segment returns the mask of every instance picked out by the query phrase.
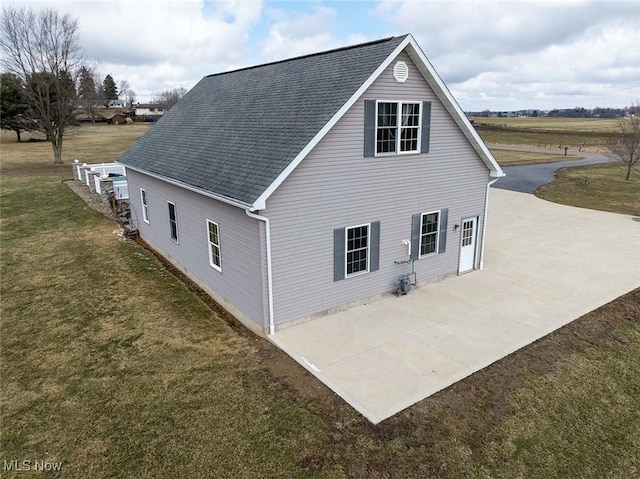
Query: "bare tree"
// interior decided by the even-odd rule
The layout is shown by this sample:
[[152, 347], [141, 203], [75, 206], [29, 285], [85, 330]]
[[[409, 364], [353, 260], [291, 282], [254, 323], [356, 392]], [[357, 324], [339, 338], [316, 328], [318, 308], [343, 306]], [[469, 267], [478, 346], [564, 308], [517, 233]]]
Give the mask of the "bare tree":
[[187, 92], [185, 88], [181, 87], [170, 90], [167, 90], [156, 92], [152, 94], [152, 101], [157, 104], [162, 105], [165, 111], [168, 110], [176, 104]]
[[126, 106], [130, 108], [136, 100], [136, 96], [135, 91], [132, 90], [128, 81], [126, 80], [121, 80], [118, 84], [118, 88], [119, 96], [122, 101]]
[[101, 91], [99, 87], [99, 75], [96, 68], [85, 65], [79, 69], [78, 88], [79, 103], [94, 124], [97, 114], [97, 109], [101, 102]]
[[30, 113], [30, 109], [24, 93], [25, 87], [22, 81], [16, 76], [10, 73], [2, 73], [0, 76], [0, 128], [16, 132], [18, 142], [21, 142], [21, 132], [36, 130], [37, 126], [32, 119]]
[[[630, 180], [632, 171], [640, 160], [640, 114], [636, 114], [630, 113], [629, 117], [619, 119], [616, 135], [607, 145], [607, 149], [611, 157], [627, 165], [626, 180]], [[634, 106], [630, 107], [628, 111], [636, 111], [640, 110], [640, 101]]]
[[80, 68], [84, 60], [84, 55], [78, 41], [78, 20], [67, 14], [60, 16], [54, 9], [47, 9], [36, 12], [29, 9], [3, 8], [0, 24], [0, 45], [3, 50], [2, 62], [5, 68], [19, 77], [26, 84], [25, 92], [34, 117], [52, 145], [54, 156], [54, 164], [62, 164], [62, 147], [65, 130], [73, 120], [73, 113], [78, 103], [76, 85]]
[[127, 93], [130, 88], [130, 83], [126, 80], [122, 80], [118, 82], [118, 88], [119, 98], [123, 103], [125, 102], [127, 97]]
[[132, 89], [128, 89], [126, 93], [125, 98], [126, 106], [130, 108], [132, 107], [136, 100], [136, 93]]

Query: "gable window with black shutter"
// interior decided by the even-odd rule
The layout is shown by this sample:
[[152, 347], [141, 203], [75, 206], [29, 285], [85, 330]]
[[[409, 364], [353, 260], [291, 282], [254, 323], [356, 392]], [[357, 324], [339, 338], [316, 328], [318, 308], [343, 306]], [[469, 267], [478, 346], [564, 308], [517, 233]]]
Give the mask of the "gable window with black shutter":
[[411, 259], [417, 260], [426, 256], [441, 254], [446, 251], [447, 230], [448, 218], [448, 208], [424, 213], [419, 213], [412, 215], [412, 222]]
[[364, 274], [379, 270], [379, 264], [380, 222], [373, 222], [371, 223], [336, 229], [334, 231], [334, 281], [338, 281], [347, 278]]
[[364, 156], [379, 156], [424, 153], [429, 152], [430, 130], [431, 101], [387, 101], [365, 100], [365, 135]]

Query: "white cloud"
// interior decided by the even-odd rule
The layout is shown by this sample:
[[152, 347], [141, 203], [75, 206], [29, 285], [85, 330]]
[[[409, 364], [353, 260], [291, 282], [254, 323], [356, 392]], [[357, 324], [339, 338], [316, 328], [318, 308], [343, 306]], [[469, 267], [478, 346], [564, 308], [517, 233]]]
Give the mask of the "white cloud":
[[261, 63], [299, 56], [365, 42], [372, 39], [363, 34], [347, 32], [344, 36], [339, 36], [336, 32], [339, 13], [334, 9], [326, 7], [315, 7], [312, 12], [288, 12], [278, 9], [269, 9], [267, 16], [275, 22], [270, 27], [262, 49]]
[[399, 31], [411, 31], [464, 109], [502, 109], [571, 107], [579, 105], [589, 107], [600, 105], [624, 106], [640, 95], [639, 71], [640, 67], [640, 50], [633, 45], [640, 45], [640, 4], [633, 2], [512, 2], [465, 1], [437, 2], [418, 2], [407, 0], [384, 0], [378, 4], [376, 12]]
[[288, 15], [281, 11], [278, 16], [279, 20], [270, 27], [262, 52], [262, 60], [266, 61], [293, 57], [329, 48], [335, 41], [331, 32], [336, 15], [336, 11], [330, 8], [320, 7], [312, 13], [303, 12], [296, 15]]
[[250, 29], [260, 20], [263, 5], [261, 0], [218, 0], [211, 2], [200, 0], [117, 0], [77, 1], [59, 0], [55, 1], [31, 1], [26, 5], [32, 8], [51, 7], [62, 13], [68, 13], [78, 18], [80, 29], [80, 40], [85, 49], [87, 57], [98, 60], [100, 72], [112, 74], [116, 81], [127, 79], [140, 98], [147, 99], [153, 91], [171, 88], [175, 85], [191, 87], [204, 75], [222, 70], [228, 65], [242, 61], [245, 56]]
[[126, 79], [141, 100], [148, 100], [152, 92], [175, 87], [191, 88], [204, 75], [354, 44], [396, 34], [412, 33], [465, 109], [504, 109], [591, 106], [624, 106], [640, 98], [640, 2], [540, 0], [536, 1], [432, 0], [406, 0], [352, 1], [274, 2], [266, 0], [6, 0], [3, 4], [36, 8], [47, 6], [79, 18], [81, 41], [89, 58], [99, 60], [101, 75], [112, 74], [116, 82]]

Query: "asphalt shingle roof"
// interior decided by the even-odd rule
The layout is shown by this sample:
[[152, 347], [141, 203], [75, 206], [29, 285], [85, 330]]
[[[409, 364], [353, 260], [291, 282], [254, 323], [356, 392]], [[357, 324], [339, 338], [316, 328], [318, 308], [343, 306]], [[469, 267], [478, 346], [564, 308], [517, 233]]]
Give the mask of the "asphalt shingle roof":
[[190, 91], [118, 160], [123, 164], [247, 204], [255, 201], [405, 38], [401, 36], [273, 63], [205, 77]]

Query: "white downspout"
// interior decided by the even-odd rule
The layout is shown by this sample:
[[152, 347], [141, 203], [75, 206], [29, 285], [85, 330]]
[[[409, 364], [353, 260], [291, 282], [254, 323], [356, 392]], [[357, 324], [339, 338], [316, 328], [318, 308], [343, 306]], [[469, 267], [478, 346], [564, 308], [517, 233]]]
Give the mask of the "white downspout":
[[265, 237], [267, 261], [267, 284], [268, 294], [269, 316], [269, 334], [271, 335], [275, 333], [273, 302], [272, 266], [271, 257], [270, 222], [268, 218], [251, 212], [247, 209], [245, 211], [248, 216], [256, 219], [265, 223]]
[[484, 257], [486, 238], [486, 232], [488, 211], [489, 195], [490, 187], [501, 178], [499, 177], [492, 180], [487, 184], [485, 201], [484, 214], [483, 224], [482, 241], [480, 257], [480, 270], [482, 270], [484, 265]]

